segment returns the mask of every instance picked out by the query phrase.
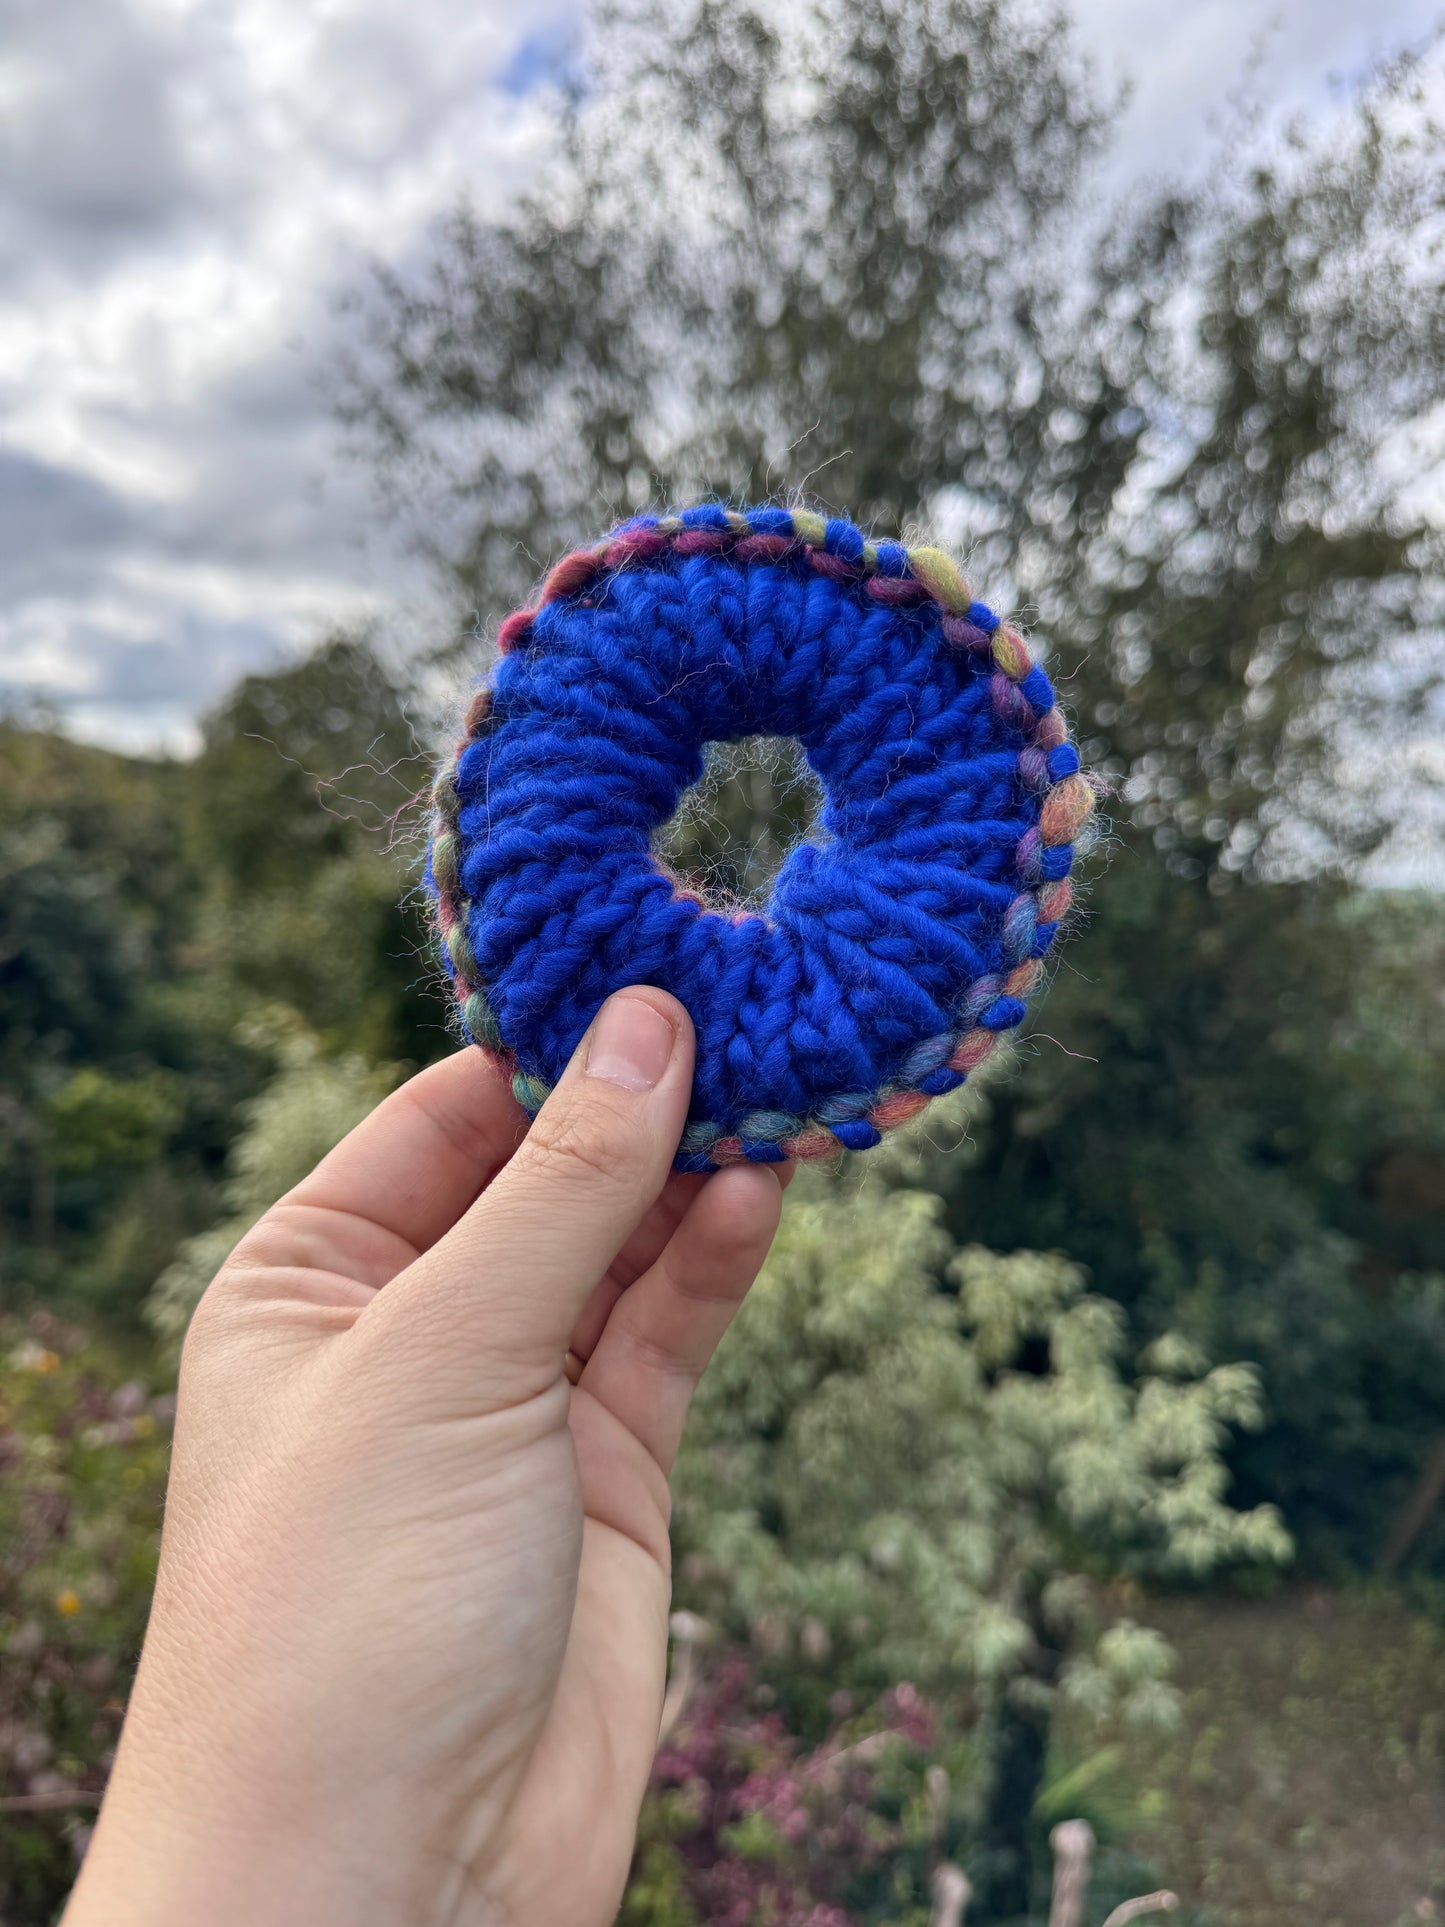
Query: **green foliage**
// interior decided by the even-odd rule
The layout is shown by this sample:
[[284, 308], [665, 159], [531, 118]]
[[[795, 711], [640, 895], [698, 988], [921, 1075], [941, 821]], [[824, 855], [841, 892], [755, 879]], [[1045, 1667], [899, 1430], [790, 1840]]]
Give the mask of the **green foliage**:
[[831, 1730], [815, 1745], [800, 1741], [776, 1712], [771, 1691], [753, 1679], [746, 1662], [734, 1654], [715, 1664], [663, 1737], [641, 1818], [634, 1867], [620, 1917], [623, 1927], [695, 1927], [723, 1919], [744, 1927], [839, 1927], [886, 1921], [890, 1927], [927, 1927], [932, 1865], [962, 1841], [957, 1784], [970, 1785], [975, 1764], [967, 1744], [943, 1733], [933, 1710], [906, 1684], [859, 1711], [840, 1704]]
[[242, 1127], [232, 1147], [227, 1176], [221, 1190], [224, 1213], [215, 1225], [187, 1241], [157, 1280], [146, 1309], [152, 1325], [172, 1349], [177, 1349], [201, 1294], [240, 1238], [275, 1201], [302, 1180], [331, 1149], [373, 1109], [397, 1080], [396, 1066], [370, 1067], [360, 1056], [325, 1057], [315, 1037], [288, 1011], [277, 1008], [257, 1020], [251, 1029], [276, 1060], [279, 1069], [263, 1091], [242, 1108]]
[[209, 997], [192, 995], [186, 972], [194, 902], [179, 820], [179, 773], [173, 766], [125, 758], [69, 742], [45, 729], [0, 722], [0, 1267], [0, 1284], [10, 1296], [40, 1291], [53, 1300], [107, 1298], [117, 1314], [136, 1301], [124, 1251], [118, 1272], [97, 1262], [112, 1243], [138, 1256], [138, 1242], [129, 1235], [142, 1196], [158, 1209], [149, 1222], [181, 1236], [206, 1215], [210, 1176], [223, 1157], [235, 1095], [246, 1090], [250, 1067], [224, 1031], [217, 1032]]
[[751, 1651], [798, 1733], [817, 1739], [827, 1732], [840, 1690], [868, 1699], [902, 1678], [941, 1698], [979, 1738], [987, 1770], [973, 1773], [970, 1860], [991, 1918], [1021, 1913], [1028, 1905], [1036, 1840], [1031, 1815], [1046, 1769], [1050, 1727], [1059, 1707], [1091, 1729], [1168, 1727], [1178, 1712], [1167, 1643], [1105, 1599], [1110, 1584], [1204, 1578], [1236, 1568], [1272, 1569], [1288, 1559], [1291, 1544], [1274, 1507], [1231, 1508], [1223, 1453], [1232, 1431], [1262, 1422], [1257, 1375], [1246, 1365], [1209, 1366], [1194, 1343], [1167, 1333], [1131, 1362], [1126, 1319], [1117, 1305], [1085, 1291], [1080, 1270], [1058, 1255], [954, 1247], [938, 1199], [920, 1190], [806, 1176], [795, 1183], [774, 1252], [700, 1390], [674, 1478], [678, 1599]]
[[714, 745], [709, 752], [701, 780], [688, 791], [659, 841], [662, 859], [714, 902], [762, 905], [787, 852], [814, 829], [821, 801], [821, 788], [796, 744], [779, 738], [751, 738], [734, 745]]
[[[1258, 1389], [1247, 1367], [1205, 1369], [1190, 1346], [1161, 1343], [1131, 1379], [1121, 1373], [1125, 1329], [1117, 1307], [1084, 1292], [1079, 1271], [1059, 1257], [951, 1249], [934, 1198], [863, 1185], [853, 1194], [820, 1184], [791, 1201], [775, 1251], [702, 1390], [678, 1470], [675, 1521], [683, 1600], [756, 1645], [786, 1674], [778, 1686], [806, 1719], [840, 1682], [878, 1689], [898, 1678], [992, 1695], [1031, 1674], [1034, 1695], [1054, 1692], [1135, 1719], [1167, 1717], [1166, 1657], [1147, 1633], [1097, 1624], [1088, 1581], [1119, 1573], [1203, 1575], [1236, 1562], [1284, 1560], [1289, 1543], [1273, 1509], [1230, 1510], [1221, 1452], [1231, 1427], [1259, 1423]], [[1038, 1668], [1041, 1633], [1059, 1662]]]
[[424, 964], [411, 795], [423, 779], [400, 693], [360, 641], [332, 640], [296, 668], [244, 681], [205, 722], [202, 754], [186, 765], [125, 758], [69, 742], [43, 727], [0, 722], [0, 1255], [0, 1286], [116, 1321], [132, 1316], [181, 1243], [215, 1217], [216, 1188], [246, 1103], [275, 1067], [274, 1032], [248, 1019], [284, 1000], [335, 1054], [360, 1053], [370, 1062], [433, 1056], [446, 1042], [441, 1003]]
[[246, 1001], [290, 1004], [317, 1032], [374, 1058], [434, 1054], [439, 1042], [436, 1003], [425, 995], [424, 934], [414, 888], [418, 859], [413, 801], [430, 776], [397, 687], [365, 643], [343, 638], [329, 641], [291, 670], [245, 678], [205, 721], [202, 751], [188, 771], [186, 839], [207, 887], [198, 934]]
[[0, 1029], [0, 1080], [31, 1104], [68, 1064], [116, 1065], [145, 1044], [150, 1012], [138, 989], [171, 971], [177, 925], [183, 922], [187, 882], [169, 768], [69, 742], [45, 728], [0, 719], [0, 957], [6, 1021]]
[[1127, 1308], [1141, 1342], [1172, 1325], [1191, 1335], [1214, 1360], [1247, 1359], [1259, 1366], [1270, 1424], [1232, 1452], [1244, 1496], [1275, 1498], [1313, 1554], [1371, 1561], [1439, 1426], [1435, 1386], [1445, 1368], [1445, 1325], [1423, 1276], [1445, 1268], [1445, 1009], [1433, 991], [1445, 962], [1445, 918], [1438, 899], [1277, 884], [1218, 895], [1139, 856], [1118, 861], [1095, 890], [1088, 928], [1062, 955], [1038, 1034], [972, 1103], [968, 1144], [925, 1156], [916, 1180], [947, 1195], [949, 1224], [959, 1234], [986, 1223], [991, 1243], [1059, 1245]]
[[44, 1927], [66, 1893], [108, 1771], [148, 1611], [158, 1549], [172, 1397], [136, 1372], [128, 1357], [44, 1313], [27, 1324], [0, 1320], [0, 1645], [0, 1913], [18, 1927]]
[[156, 1069], [138, 1077], [121, 1078], [90, 1064], [75, 1071], [52, 1093], [46, 1105], [43, 1124], [47, 1156], [58, 1177], [90, 1177], [142, 1168], [155, 1160], [173, 1134], [181, 1114], [181, 1098], [174, 1075]]
[[559, 113], [551, 176], [497, 223], [462, 210], [444, 226], [425, 275], [379, 274], [371, 344], [340, 398], [391, 492], [434, 528], [444, 476], [443, 553], [481, 607], [515, 591], [538, 541], [585, 537], [601, 503], [638, 503], [657, 491], [789, 487], [824, 462], [828, 493], [866, 516], [905, 517], [983, 448], [1034, 331], [1024, 264], [1027, 246], [1070, 208], [1082, 161], [1098, 146], [1107, 110], [1058, 18], [975, 0], [924, 10], [892, 0], [773, 13], [709, 1], [689, 9], [600, 7], [584, 111]]
[[295, 666], [275, 673], [245, 677], [204, 720], [202, 746], [189, 792], [193, 807], [186, 829], [199, 858], [219, 871], [232, 891], [253, 898], [315, 874], [331, 861], [352, 855], [391, 820], [416, 787], [405, 775], [424, 780], [416, 742], [397, 689], [365, 642], [345, 637], [328, 640]]
[[1397, 1598], [1376, 1589], [1328, 1593], [1297, 1588], [1266, 1602], [1182, 1599], [1155, 1608], [1178, 1655], [1183, 1717], [1169, 1732], [1119, 1736], [1112, 1754], [1123, 1784], [1147, 1791], [1124, 1823], [1183, 1893], [1208, 1895], [1210, 1927], [1292, 1927], [1302, 1921], [1407, 1923], [1432, 1920], [1445, 1900], [1445, 1772], [1445, 1629], [1410, 1613]]
[[823, 490], [882, 527], [931, 526], [973, 548], [980, 580], [1032, 609], [1061, 650], [1092, 757], [1125, 780], [1134, 820], [1182, 875], [1294, 874], [1375, 845], [1401, 810], [1402, 794], [1359, 749], [1418, 717], [1439, 672], [1421, 638], [1438, 614], [1439, 536], [1387, 454], [1436, 395], [1445, 331], [1439, 304], [1410, 295], [1429, 252], [1437, 201], [1429, 94], [1439, 53], [1386, 65], [1360, 93], [1351, 123], [1301, 127], [1287, 148], [1234, 146], [1198, 191], [1143, 190], [1103, 232], [1089, 168], [1112, 116], [1066, 20], [985, 0], [860, 0], [781, 15], [740, 6], [643, 3], [598, 14], [587, 94], [560, 104], [548, 178], [490, 222], [463, 208], [441, 228], [421, 269], [379, 269], [364, 309], [369, 326], [337, 401], [393, 502], [484, 613], [519, 598], [534, 557], [590, 535], [599, 510], [697, 494]]

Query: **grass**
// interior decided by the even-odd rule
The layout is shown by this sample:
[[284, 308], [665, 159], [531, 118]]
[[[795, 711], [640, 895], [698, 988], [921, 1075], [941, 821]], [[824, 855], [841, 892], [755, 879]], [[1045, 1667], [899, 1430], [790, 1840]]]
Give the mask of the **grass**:
[[1186, 1713], [1172, 1735], [1125, 1741], [1123, 1765], [1134, 1784], [1147, 1788], [1133, 1842], [1210, 1927], [1403, 1927], [1445, 1919], [1445, 1630], [1387, 1593], [1305, 1590], [1262, 1601], [1211, 1599], [1157, 1602], [1150, 1616], [1176, 1647]]

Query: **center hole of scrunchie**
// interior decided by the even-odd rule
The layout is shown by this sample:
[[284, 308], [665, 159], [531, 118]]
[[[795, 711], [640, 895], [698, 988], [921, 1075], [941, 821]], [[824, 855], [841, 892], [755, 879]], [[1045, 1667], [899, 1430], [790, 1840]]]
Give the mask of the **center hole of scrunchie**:
[[819, 823], [824, 792], [795, 738], [757, 735], [732, 743], [712, 743], [706, 750], [703, 777], [684, 793], [675, 815], [656, 833], [655, 846], [659, 860], [687, 886], [700, 892], [715, 909], [725, 912], [740, 908], [763, 910], [774, 880], [790, 850], [802, 841], [824, 841]]

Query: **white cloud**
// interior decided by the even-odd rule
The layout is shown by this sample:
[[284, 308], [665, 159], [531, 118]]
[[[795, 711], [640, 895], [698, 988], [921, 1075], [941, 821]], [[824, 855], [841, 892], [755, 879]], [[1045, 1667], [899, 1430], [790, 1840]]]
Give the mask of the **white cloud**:
[[464, 190], [485, 203], [510, 191], [536, 142], [538, 113], [498, 84], [520, 36], [516, 15], [497, 0], [424, 0], [400, 14], [388, 0], [297, 7], [283, 0], [13, 0], [4, 10], [0, 88], [0, 491], [12, 560], [0, 568], [0, 685], [52, 695], [89, 735], [184, 746], [196, 711], [237, 674], [306, 645], [329, 623], [376, 609], [411, 581], [401, 560], [372, 552], [362, 479], [338, 466], [331, 426], [313, 380], [330, 324], [327, 302], [373, 252], [393, 253]]
[[[0, 561], [0, 685], [52, 692], [84, 732], [120, 743], [186, 745], [196, 712], [238, 674], [300, 648], [349, 612], [430, 621], [415, 574], [373, 534], [364, 480], [341, 464], [314, 378], [330, 339], [329, 299], [374, 252], [396, 257], [462, 192], [495, 206], [527, 175], [543, 124], [529, 89], [566, 46], [568, 2], [530, 8], [492, 0], [90, 0], [0, 0], [0, 516], [10, 554]], [[1082, 34], [1108, 74], [1131, 70], [1139, 84], [1122, 126], [1114, 177], [1193, 162], [1202, 150], [1208, 112], [1239, 75], [1259, 16], [1257, 0], [1205, 0], [1185, 8], [1148, 0], [1077, 0]], [[1328, 99], [1331, 70], [1355, 75], [1371, 52], [1428, 28], [1433, 0], [1380, 0], [1362, 25], [1356, 0], [1285, 0], [1260, 73], [1260, 93], [1288, 105]]]

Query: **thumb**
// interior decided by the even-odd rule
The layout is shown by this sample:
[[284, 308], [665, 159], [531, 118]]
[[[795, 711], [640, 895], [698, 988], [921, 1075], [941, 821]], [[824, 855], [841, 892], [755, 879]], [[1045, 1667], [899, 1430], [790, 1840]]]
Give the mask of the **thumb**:
[[386, 1325], [385, 1347], [394, 1368], [412, 1361], [421, 1373], [431, 1410], [446, 1406], [448, 1384], [454, 1384], [467, 1412], [521, 1402], [560, 1378], [570, 1334], [587, 1300], [666, 1183], [688, 1110], [694, 1058], [693, 1026], [683, 1006], [661, 989], [638, 987], [618, 992], [603, 1005], [512, 1159], [453, 1228], [381, 1292], [358, 1324]]

